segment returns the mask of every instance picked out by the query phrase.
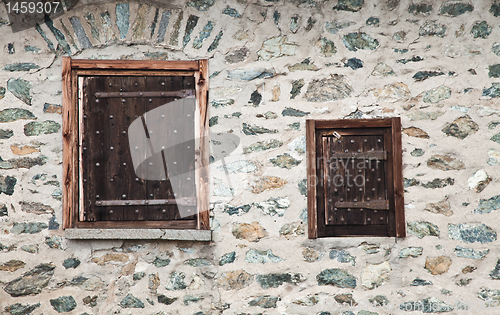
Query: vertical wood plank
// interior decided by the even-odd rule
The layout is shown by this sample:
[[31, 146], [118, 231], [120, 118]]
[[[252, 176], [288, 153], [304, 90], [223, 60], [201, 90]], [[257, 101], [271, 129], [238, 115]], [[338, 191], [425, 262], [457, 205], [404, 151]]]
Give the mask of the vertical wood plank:
[[195, 126], [199, 127], [198, 133], [199, 135], [199, 155], [197, 155], [198, 163], [195, 172], [196, 182], [198, 185], [197, 190], [198, 194], [197, 198], [198, 216], [198, 220], [197, 225], [198, 229], [210, 230], [209, 217], [209, 210], [208, 163], [209, 165], [208, 156], [209, 152], [208, 139], [209, 128], [208, 121], [208, 81], [209, 77], [208, 72], [208, 60], [204, 59], [205, 60], [199, 60], [199, 71], [195, 72], [196, 94], [197, 111], [199, 114], [198, 118], [199, 124], [195, 122]]
[[406, 237], [406, 228], [404, 210], [404, 197], [402, 162], [402, 150], [401, 127], [401, 117], [394, 117], [391, 122], [392, 139], [393, 151], [392, 149], [393, 157], [394, 169], [393, 173], [394, 187], [394, 197], [396, 222], [396, 237]]
[[[332, 185], [329, 196], [332, 200], [331, 203], [330, 214], [331, 222], [328, 224], [334, 225], [338, 225], [345, 224], [344, 221], [339, 220], [344, 216], [344, 209], [335, 207], [335, 202], [340, 202], [342, 197], [342, 201], [345, 201], [345, 188], [344, 184], [345, 178], [345, 170], [343, 160], [333, 157], [329, 158], [330, 162], [330, 176]], [[343, 152], [343, 143], [342, 139], [338, 139], [330, 136], [330, 144], [331, 154], [339, 153]]]
[[316, 129], [314, 120], [306, 120], [306, 139], [307, 161], [307, 200], [308, 222], [308, 236], [310, 239], [314, 239], [318, 237], [317, 228], [316, 195], [316, 188], [317, 184], [316, 171], [316, 137], [315, 133]]
[[395, 227], [395, 215], [394, 192], [394, 155], [393, 151], [394, 151], [392, 139], [392, 128], [385, 128], [384, 133], [384, 148], [388, 151], [387, 158], [384, 164], [385, 178], [386, 183], [385, 188], [385, 196], [378, 198], [389, 200], [388, 225], [388, 236], [396, 236]]

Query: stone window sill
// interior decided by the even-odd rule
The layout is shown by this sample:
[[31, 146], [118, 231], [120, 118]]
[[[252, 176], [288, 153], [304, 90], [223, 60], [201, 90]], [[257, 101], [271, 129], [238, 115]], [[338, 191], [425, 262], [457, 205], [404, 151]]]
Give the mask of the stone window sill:
[[65, 238], [74, 240], [83, 239], [87, 240], [92, 239], [151, 239], [174, 240], [203, 241], [211, 241], [212, 238], [212, 234], [210, 230], [198, 230], [176, 229], [65, 229]]

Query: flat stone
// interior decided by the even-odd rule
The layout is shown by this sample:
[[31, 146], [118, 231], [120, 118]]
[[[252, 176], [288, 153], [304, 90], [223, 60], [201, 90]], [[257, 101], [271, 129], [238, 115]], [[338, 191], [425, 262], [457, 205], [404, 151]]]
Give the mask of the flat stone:
[[280, 298], [276, 296], [264, 295], [262, 295], [253, 300], [252, 299], [249, 303], [250, 306], [258, 306], [262, 308], [276, 308], [277, 304], [277, 301], [281, 299]]
[[4, 68], [4, 70], [13, 72], [16, 71], [28, 71], [34, 69], [39, 69], [40, 67], [34, 63], [32, 62], [25, 63], [21, 63], [17, 62], [19, 63], [7, 64]]
[[144, 33], [146, 25], [147, 14], [149, 13], [149, 6], [148, 6], [144, 4], [140, 4], [138, 8], [136, 10], [136, 18], [133, 24], [132, 29], [132, 39], [142, 39], [145, 35]]
[[396, 62], [400, 63], [405, 64], [412, 62], [419, 62], [424, 60], [425, 59], [419, 56], [414, 56], [410, 58], [408, 58], [400, 59], [396, 61]]
[[187, 306], [191, 304], [196, 303], [203, 300], [205, 298], [201, 297], [192, 295], [185, 295], [183, 299], [183, 304]]
[[29, 305], [31, 304], [28, 304], [24, 305], [20, 303], [18, 303], [5, 307], [5, 311], [10, 313], [12, 315], [28, 315], [32, 313], [35, 309], [41, 306], [41, 304], [40, 303]]
[[[74, 31], [82, 49], [88, 49], [92, 48], [92, 44], [87, 36], [83, 27], [78, 17], [74, 16], [69, 19]], [[118, 20], [117, 23], [120, 30], [120, 20]], [[128, 26], [127, 24], [127, 28], [128, 30]]]
[[[468, 185], [470, 190], [474, 190], [476, 193], [480, 193], [492, 180], [485, 171], [481, 169], [476, 172], [473, 176], [468, 179]], [[479, 207], [474, 212], [482, 213], [486, 213], [496, 209], [500, 208], [500, 196], [497, 196], [487, 201], [481, 198]], [[488, 212], [481, 212], [485, 210]]]
[[50, 39], [49, 40], [46, 34], [42, 29], [40, 26], [41, 25], [36, 25], [36, 27], [35, 27], [38, 33], [39, 33], [46, 43], [48, 47], [51, 52], [55, 52], [54, 45]]
[[37, 266], [33, 269], [25, 273], [21, 276], [11, 281], [5, 286], [4, 291], [13, 297], [25, 296], [30, 295], [35, 295], [41, 293], [42, 289], [47, 286], [50, 280], [54, 273], [55, 265], [51, 263], [47, 264], [41, 264]]
[[439, 71], [418, 71], [418, 72], [414, 74], [413, 79], [418, 82], [421, 81], [423, 81], [431, 77], [435, 77], [444, 75], [446, 73]]
[[[243, 61], [247, 58], [250, 51], [247, 47], [243, 47], [227, 54], [224, 58], [226, 62], [226, 63], [231, 64], [238, 63]], [[248, 71], [253, 70], [249, 68]], [[247, 69], [239, 69], [242, 70], [247, 70]], [[273, 74], [274, 70], [270, 73]], [[252, 68], [255, 69], [260, 69], [258, 68]]]
[[433, 89], [423, 93], [423, 97], [422, 98], [423, 102], [428, 103], [437, 103], [443, 100], [448, 99], [451, 97], [451, 89], [445, 86], [440, 86], [440, 87]]
[[[400, 43], [402, 43], [406, 41], [407, 37], [407, 32], [403, 30], [396, 32], [393, 35], [393, 39]], [[409, 51], [406, 49], [397, 49], [397, 52], [400, 53], [406, 53]], [[396, 48], [395, 51], [396, 53]]]
[[242, 161], [237, 161], [224, 165], [218, 167], [219, 170], [227, 171], [229, 173], [248, 173], [253, 172], [257, 170], [257, 167], [255, 163], [250, 161], [240, 160]]
[[356, 288], [356, 278], [349, 273], [343, 269], [333, 268], [335, 269], [326, 269], [322, 271], [316, 277], [317, 282], [318, 280], [318, 285], [331, 285], [336, 286], [342, 288]]
[[319, 260], [321, 256], [321, 255], [318, 251], [313, 248], [308, 247], [304, 247], [302, 253], [303, 257], [306, 262], [315, 262]]
[[310, 58], [306, 58], [308, 59], [304, 59], [302, 62], [294, 64], [295, 65], [289, 66], [288, 65], [288, 69], [290, 72], [299, 71], [315, 71], [319, 70], [319, 68], [311, 62]]
[[275, 73], [274, 69], [258, 68], [251, 68], [249, 69], [242, 69], [228, 70], [227, 73], [228, 73], [227, 78], [231, 80], [235, 80], [250, 81], [256, 79], [261, 79], [273, 77]]
[[60, 124], [56, 122], [51, 120], [46, 120], [48, 121], [37, 121], [31, 122], [25, 125], [24, 128], [24, 134], [27, 136], [33, 136], [43, 134], [49, 134], [58, 132], [60, 130], [61, 126]]
[[14, 192], [14, 188], [17, 182], [17, 180], [15, 177], [7, 176], [3, 177], [5, 176], [0, 175], [0, 194], [3, 193], [8, 195], [12, 195]]
[[62, 242], [61, 244], [62, 239], [60, 236], [54, 235], [55, 236], [46, 237], [45, 240], [45, 244], [51, 248], [56, 249], [62, 249]]
[[0, 203], [0, 217], [7, 216], [8, 216], [8, 210], [6, 204]]
[[284, 154], [276, 156], [275, 158], [270, 159], [270, 162], [274, 165], [278, 167], [289, 169], [293, 168], [293, 167], [298, 165], [302, 162], [301, 161], [295, 159], [287, 153], [284, 153]]
[[372, 298], [369, 299], [369, 302], [373, 304], [375, 306], [381, 306], [388, 305], [389, 303], [389, 301], [385, 295], [377, 295]]
[[211, 102], [211, 103], [214, 108], [225, 107], [231, 105], [233, 105], [235, 103], [234, 99], [230, 99], [226, 100], [215, 100]]
[[307, 179], [303, 179], [298, 182], [298, 188], [301, 195], [306, 196], [307, 196]]
[[183, 48], [185, 48], [188, 43], [191, 39], [191, 35], [199, 20], [199, 17], [195, 15], [190, 15], [186, 23], [185, 32], [182, 43], [183, 44]]
[[439, 237], [440, 231], [439, 233], [439, 229], [436, 225], [429, 222], [419, 221], [421, 222], [415, 221], [411, 222], [407, 222], [406, 224], [408, 233], [412, 234], [416, 236], [420, 239], [421, 239], [426, 236], [435, 236]]
[[288, 128], [295, 130], [300, 131], [300, 122], [296, 122], [288, 125], [287, 124]]
[[248, 205], [237, 206], [239, 207], [234, 207], [227, 205], [225, 205], [223, 212], [227, 213], [230, 215], [241, 215], [248, 212], [250, 210], [251, 206], [252, 205], [246, 204]]
[[497, 234], [494, 230], [482, 223], [480, 224], [473, 224], [461, 223], [459, 224], [448, 224], [448, 236], [450, 239], [462, 241], [466, 243], [473, 243], [477, 242], [484, 243], [494, 242], [497, 238]]
[[97, 264], [101, 266], [103, 266], [110, 262], [117, 263], [127, 263], [129, 260], [129, 255], [125, 253], [108, 253], [100, 257], [93, 257], [92, 262]]
[[480, 22], [476, 22], [473, 26], [471, 30], [471, 35], [472, 33], [473, 38], [481, 38], [486, 39], [490, 35], [492, 31], [492, 27], [488, 25], [486, 21], [482, 21]]
[[276, 288], [286, 282], [287, 283], [296, 284], [305, 281], [305, 277], [301, 274], [284, 273], [280, 274], [269, 274], [257, 275], [256, 278], [257, 284], [258, 282], [262, 289]]
[[484, 301], [485, 301], [485, 306], [490, 307], [500, 306], [500, 290], [494, 290], [482, 287], [477, 294], [480, 299]]
[[2, 86], [0, 86], [0, 100], [4, 98], [6, 92], [6, 88]]
[[500, 133], [493, 135], [490, 139], [490, 140], [500, 144]]
[[227, 253], [222, 256], [219, 261], [219, 266], [223, 266], [223, 265], [232, 263], [235, 261], [236, 257], [236, 253], [234, 250], [233, 252]]
[[287, 36], [276, 36], [278, 37], [273, 37], [264, 41], [261, 48], [257, 53], [258, 57], [258, 60], [268, 61], [274, 59], [285, 56], [294, 56], [296, 51], [297, 43], [289, 42]]
[[278, 189], [284, 186], [287, 182], [287, 181], [278, 177], [272, 176], [265, 176], [261, 178], [252, 186], [252, 193], [257, 194], [264, 192], [265, 190], [269, 190]]
[[183, 264], [195, 267], [200, 267], [213, 265], [209, 259], [203, 258], [191, 258], [193, 259], [189, 259], [185, 260]]
[[500, 208], [500, 195], [496, 195], [498, 196], [494, 196], [489, 199], [480, 199], [478, 207], [474, 210], [475, 213], [479, 213], [483, 214], [485, 213], [489, 213]]
[[10, 92], [14, 94], [14, 96], [22, 101], [28, 105], [31, 105], [32, 99], [30, 93], [32, 86], [30, 82], [26, 80], [19, 78], [17, 79], [9, 79], [7, 83], [7, 88]]
[[261, 264], [270, 263], [277, 263], [285, 260], [273, 254], [271, 250], [269, 248], [266, 252], [266, 250], [261, 250], [249, 249], [246, 254], [245, 257], [245, 262], [252, 263], [263, 263]]
[[262, 94], [261, 94], [256, 90], [251, 94], [250, 101], [249, 99], [248, 103], [253, 105], [255, 107], [259, 105], [262, 100]]
[[232, 290], [239, 290], [250, 285], [253, 280], [253, 275], [250, 274], [243, 270], [236, 270], [224, 273], [223, 273], [218, 277], [217, 282], [220, 287], [227, 291]]
[[492, 83], [490, 87], [483, 90], [482, 96], [486, 96], [488, 97], [495, 98], [500, 97], [500, 83]]
[[361, 282], [364, 287], [368, 289], [373, 289], [381, 285], [389, 280], [389, 274], [391, 270], [391, 267], [388, 261], [385, 261], [379, 264], [370, 264], [366, 266], [361, 275]]
[[[311, 112], [306, 112], [296, 109], [288, 107], [284, 109], [281, 114], [284, 116], [301, 117], [307, 116]], [[300, 93], [300, 92], [301, 91], [297, 92]], [[292, 91], [293, 93], [293, 90]]]
[[379, 44], [378, 40], [372, 38], [365, 33], [361, 32], [355, 32], [344, 35], [342, 40], [346, 48], [350, 51], [356, 51], [360, 49], [374, 50], [378, 48]]
[[353, 89], [347, 81], [347, 78], [343, 75], [334, 74], [329, 77], [331, 78], [319, 79], [315, 79], [309, 83], [305, 97], [307, 101], [314, 102], [323, 102], [328, 101], [339, 100], [347, 98], [351, 96]]
[[47, 160], [49, 159], [45, 156], [41, 155], [38, 157], [34, 158], [28, 157], [16, 158], [5, 161], [1, 160], [1, 157], [0, 160], [0, 169], [10, 169], [27, 168], [28, 169], [34, 166], [38, 166], [46, 164]]
[[76, 258], [67, 258], [69, 259], [65, 259], [62, 265], [66, 268], [64, 269], [76, 268], [81, 264], [80, 260]]
[[467, 266], [462, 269], [462, 273], [465, 274], [474, 272], [477, 268], [478, 267], [471, 266]]
[[46, 25], [50, 30], [53, 34], [59, 44], [61, 50], [62, 49], [67, 55], [71, 55], [71, 49], [69, 45], [61, 31], [54, 26], [53, 20], [50, 19], [48, 15], [44, 15], [44, 21]]
[[91, 28], [91, 33], [92, 37], [98, 41], [100, 41], [99, 29], [98, 28], [96, 23], [95, 16], [93, 13], [88, 12], [84, 14], [84, 17], [88, 24]]
[[428, 20], [420, 27], [419, 34], [421, 36], [433, 36], [444, 37], [446, 32], [447, 28], [444, 24], [440, 24], [435, 20]]
[[478, 123], [475, 123], [469, 115], [465, 115], [456, 119], [441, 130], [443, 132], [448, 136], [452, 136], [463, 140], [469, 135], [476, 133], [479, 129]]
[[168, 283], [165, 288], [172, 291], [175, 290], [182, 290], [186, 288], [187, 286], [184, 279], [185, 279], [185, 273], [183, 272], [175, 272], [175, 271], [170, 274], [169, 278]]
[[207, 51], [210, 52], [216, 49], [217, 49], [218, 46], [223, 35], [223, 31], [221, 29], [218, 34], [215, 37], [213, 41], [209, 47]]
[[160, 23], [158, 27], [158, 32], [157, 43], [160, 43], [164, 41], [168, 25], [170, 21], [170, 17], [172, 13], [172, 11], [170, 10], [165, 10], [162, 14], [161, 16]]
[[375, 254], [379, 252], [380, 252], [380, 245], [376, 244], [371, 244], [364, 241], [357, 247], [359, 248], [365, 252], [367, 254]]
[[490, 278], [491, 278], [495, 280], [500, 280], [500, 260], [497, 260], [496, 266], [495, 267], [489, 274]]
[[129, 4], [127, 3], [118, 3], [116, 6], [116, 17], [117, 19], [116, 24], [118, 28], [119, 32], [120, 39], [125, 39], [129, 29], [129, 19], [130, 15]]
[[182, 10], [180, 12], [177, 19], [172, 28], [170, 38], [170, 45], [175, 46], [179, 45], [178, 44], [178, 40], [181, 24], [184, 15]]
[[14, 134], [13, 130], [7, 129], [0, 129], [0, 140], [4, 139], [8, 139], [12, 137]]
[[421, 15], [425, 16], [429, 15], [432, 11], [433, 8], [432, 4], [418, 3], [419, 4], [411, 3], [408, 8], [408, 12], [414, 15]]
[[131, 294], [127, 294], [127, 296], [121, 301], [119, 305], [123, 308], [144, 308], [145, 306], [143, 302], [136, 297]]
[[450, 155], [434, 155], [429, 159], [427, 161], [427, 166], [430, 168], [437, 169], [445, 171], [452, 170], [460, 170], [465, 169], [465, 164], [460, 160]]
[[43, 230], [48, 228], [48, 224], [41, 222], [14, 222], [13, 226], [10, 232], [14, 234], [34, 234], [39, 233]]
[[239, 41], [241, 41], [245, 40], [249, 38], [249, 35], [248, 30], [238, 30], [233, 36], [233, 38]]
[[356, 12], [360, 11], [362, 9], [364, 2], [364, 0], [339, 0], [337, 4], [333, 9], [345, 11]]
[[446, 304], [445, 302], [441, 301], [434, 297], [426, 298], [422, 300], [418, 301], [412, 301], [401, 303], [399, 307], [400, 310], [409, 311], [420, 311], [424, 313], [435, 313], [450, 312], [455, 308], [450, 304]]
[[305, 234], [304, 227], [303, 223], [301, 221], [298, 221], [294, 222], [285, 224], [280, 228], [279, 233], [279, 234], [283, 236], [287, 239], [291, 239], [293, 237], [300, 236]]
[[206, 25], [204, 27], [200, 32], [198, 36], [193, 40], [193, 48], [198, 49], [200, 49], [202, 46], [204, 41], [209, 37], [210, 37], [212, 31], [214, 27], [214, 23], [212, 21], [208, 21]]
[[178, 300], [178, 297], [173, 297], [171, 298], [164, 295], [158, 295], [157, 299], [159, 303], [167, 305], [171, 305], [173, 303], [177, 300]]
[[325, 23], [325, 30], [332, 34], [336, 34], [337, 32], [354, 24], [356, 23], [351, 21], [347, 22], [329, 21]]
[[20, 201], [19, 203], [21, 206], [21, 210], [27, 212], [27, 213], [42, 214], [53, 214], [55, 210], [51, 207], [38, 202], [36, 202]]
[[313, 306], [317, 304], [318, 304], [319, 301], [318, 294], [313, 294], [315, 295], [310, 294], [305, 297], [296, 299], [292, 301], [292, 303], [301, 306]]
[[232, 229], [232, 234], [238, 239], [242, 239], [246, 240], [250, 242], [257, 242], [261, 239], [269, 235], [265, 228], [264, 228], [257, 222], [252, 222], [251, 224], [245, 223], [237, 223], [233, 224]]
[[[290, 92], [290, 99], [295, 99], [296, 96], [300, 94], [301, 90], [305, 83], [304, 84], [304, 79], [298, 79], [300, 80], [296, 80], [292, 81], [292, 88]], [[290, 109], [288, 108], [283, 111]]]
[[449, 177], [444, 179], [436, 178], [431, 181], [424, 183], [421, 184], [422, 187], [427, 188], [432, 188], [430, 189], [439, 188], [443, 188], [447, 186], [454, 185], [454, 179]]
[[55, 311], [56, 310], [58, 313], [69, 312], [75, 309], [77, 305], [77, 304], [73, 297], [71, 296], [64, 296], [54, 299], [50, 299], [50, 303]]
[[333, 41], [329, 40], [326, 38], [322, 37], [317, 41], [315, 42], [316, 52], [321, 56], [327, 58], [329, 58], [333, 56], [337, 53], [337, 49]]
[[218, 124], [219, 120], [219, 117], [218, 116], [214, 116], [210, 118], [209, 121], [209, 127], [211, 127]]
[[235, 18], [241, 18], [241, 14], [235, 9], [228, 6], [222, 11], [223, 14], [228, 15]]
[[407, 85], [401, 82], [397, 82], [395, 83], [386, 85], [383, 89], [376, 89], [372, 90], [373, 96], [379, 100], [382, 100], [394, 102], [398, 100], [407, 99], [411, 97], [410, 91]]
[[430, 256], [426, 257], [425, 268], [426, 269], [433, 275], [439, 275], [444, 273], [448, 271], [450, 266], [451, 266], [452, 262], [451, 258], [449, 256], [445, 256], [429, 257]]
[[439, 14], [454, 17], [459, 16], [467, 12], [472, 12], [474, 9], [473, 5], [468, 3], [454, 2], [450, 2], [443, 4], [440, 9]]
[[358, 304], [353, 298], [352, 294], [338, 294], [334, 296], [335, 301], [339, 303], [340, 304], [348, 304], [345, 306], [354, 307], [358, 305]]
[[413, 127], [403, 128], [402, 132], [408, 135], [409, 136], [426, 139], [428, 139], [430, 138], [428, 134], [424, 131], [421, 129], [417, 127], [415, 127], [411, 126]]
[[279, 30], [279, 20], [281, 16], [281, 15], [276, 9], [273, 14], [273, 18], [274, 22], [278, 28]]
[[261, 118], [270, 119], [274, 119], [278, 118], [278, 115], [275, 113], [271, 111], [267, 111], [266, 113], [262, 114], [257, 114], [256, 117]]
[[10, 147], [13, 154], [18, 155], [27, 155], [32, 153], [39, 152], [40, 150], [34, 147], [26, 145], [22, 146], [11, 145]]
[[407, 248], [402, 248], [399, 253], [399, 258], [407, 258], [411, 256], [411, 257], [415, 258], [421, 255], [422, 255], [423, 249], [422, 247], [405, 247]]
[[408, 114], [408, 118], [409, 117], [411, 121], [426, 120], [434, 120], [443, 115], [445, 113], [443, 112], [437, 111], [433, 112], [417, 111], [416, 111]]
[[490, 149], [488, 152], [488, 157], [489, 159], [487, 163], [489, 165], [496, 165], [500, 164], [500, 151], [497, 151], [493, 149]]
[[13, 272], [24, 267], [26, 264], [25, 262], [18, 260], [10, 260], [0, 265], [0, 271], [4, 271]]
[[434, 284], [430, 281], [427, 281], [419, 278], [415, 278], [410, 285], [411, 286], [425, 286], [432, 285]]
[[353, 70], [357, 70], [358, 69], [363, 68], [363, 63], [360, 59], [354, 58], [350, 58], [344, 63], [344, 67], [349, 67]]
[[457, 245], [457, 246], [454, 251], [458, 257], [470, 258], [472, 259], [479, 260], [485, 258], [488, 253], [491, 250], [487, 249], [483, 251], [477, 251], [472, 248], [464, 248], [460, 246]]
[[247, 135], [255, 135], [269, 133], [276, 133], [279, 131], [276, 129], [273, 130], [258, 126], [254, 125], [252, 126], [248, 124], [244, 123], [243, 122], [242, 132]]
[[393, 69], [384, 63], [380, 62], [374, 68], [374, 69], [371, 74], [372, 76], [387, 77], [395, 75], [395, 73]]
[[171, 260], [167, 258], [163, 258], [157, 257], [152, 261], [152, 264], [158, 268], [164, 267], [170, 264]]
[[366, 20], [366, 25], [371, 26], [373, 26], [378, 27], [380, 23], [380, 19], [376, 17], [371, 17]]
[[356, 257], [352, 256], [351, 254], [344, 250], [338, 250], [332, 249], [329, 253], [329, 258], [335, 260], [335, 258], [338, 262], [343, 263], [349, 263], [353, 266], [355, 266], [355, 261]]
[[434, 213], [439, 214], [443, 214], [446, 216], [451, 216], [453, 213], [448, 198], [445, 198], [445, 199], [436, 203], [429, 203], [425, 206], [424, 210]]
[[24, 245], [21, 247], [21, 251], [22, 250], [29, 253], [37, 253], [39, 249], [39, 247], [36, 243], [36, 245]]
[[214, 5], [215, 1], [216, 0], [192, 0], [187, 3], [187, 4], [189, 7], [193, 7], [197, 9], [199, 11], [207, 11], [210, 7]]
[[297, 15], [295, 15], [291, 17], [290, 29], [293, 34], [294, 34], [298, 31], [299, 27], [299, 16]]

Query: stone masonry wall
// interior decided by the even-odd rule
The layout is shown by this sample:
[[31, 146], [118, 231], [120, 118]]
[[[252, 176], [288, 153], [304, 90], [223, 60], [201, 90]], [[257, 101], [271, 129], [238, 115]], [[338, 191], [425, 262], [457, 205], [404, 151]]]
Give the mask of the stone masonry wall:
[[[392, 0], [376, 1], [350, 0], [205, 0], [141, 2], [82, 1], [62, 16], [21, 32], [12, 33], [4, 4], [0, 5], [0, 205], [0, 308], [3, 314], [324, 314], [362, 315], [443, 312], [451, 314], [498, 314], [500, 307], [500, 251], [497, 238], [500, 225], [496, 210], [500, 208], [500, 104], [500, 5], [490, 1], [461, 2]], [[66, 54], [75, 58], [179, 60], [209, 58], [210, 71], [210, 132], [233, 132], [242, 143], [226, 160], [228, 177], [220, 160], [210, 167], [213, 241], [209, 243], [178, 241], [70, 241], [60, 227], [62, 210], [61, 59]], [[401, 239], [373, 237], [307, 239], [305, 136], [305, 119], [394, 117], [402, 118], [407, 237]]]

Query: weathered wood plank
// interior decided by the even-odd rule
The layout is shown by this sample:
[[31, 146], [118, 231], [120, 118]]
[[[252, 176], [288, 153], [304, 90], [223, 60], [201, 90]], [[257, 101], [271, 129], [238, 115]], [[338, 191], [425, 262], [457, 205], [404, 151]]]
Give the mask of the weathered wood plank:
[[393, 161], [394, 169], [393, 173], [394, 191], [395, 213], [395, 221], [396, 237], [406, 237], [406, 227], [404, 209], [404, 194], [403, 181], [402, 158], [402, 150], [401, 127], [401, 121], [400, 117], [394, 117], [392, 120], [391, 132], [393, 149]]
[[307, 168], [307, 194], [308, 228], [308, 236], [310, 239], [314, 239], [318, 237], [317, 224], [318, 226], [317, 218], [316, 195], [317, 185], [318, 181], [316, 171], [317, 167], [316, 162], [316, 129], [314, 120], [306, 120], [306, 134]]
[[110, 69], [117, 70], [121, 69], [130, 70], [190, 70], [195, 71], [199, 69], [199, 65], [197, 61], [161, 61], [145, 60], [147, 61], [139, 60], [101, 60], [73, 59], [71, 62], [71, 67], [75, 69]]

